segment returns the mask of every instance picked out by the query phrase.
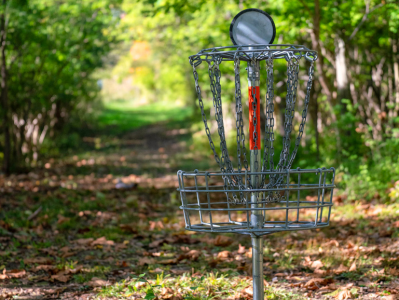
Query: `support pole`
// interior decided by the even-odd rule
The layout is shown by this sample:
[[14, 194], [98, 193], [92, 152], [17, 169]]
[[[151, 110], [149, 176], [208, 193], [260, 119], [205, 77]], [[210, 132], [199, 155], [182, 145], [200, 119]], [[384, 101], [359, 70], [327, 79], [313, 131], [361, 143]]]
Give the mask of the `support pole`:
[[264, 300], [264, 289], [263, 266], [263, 238], [259, 236], [252, 236], [252, 246], [253, 276], [253, 300]]
[[[261, 172], [261, 145], [260, 141], [261, 137], [260, 124], [260, 90], [259, 92], [260, 77], [259, 62], [256, 61], [248, 62], [249, 107], [249, 122], [250, 158], [250, 166], [251, 172]], [[263, 264], [263, 241], [262, 237], [252, 233], [251, 239], [252, 241], [252, 254], [253, 266], [252, 270], [253, 274], [253, 300], [264, 300]], [[264, 222], [263, 217], [262, 210], [251, 210], [251, 227], [262, 229]], [[258, 204], [259, 192], [251, 193], [251, 208], [261, 208], [263, 204]], [[253, 188], [259, 188], [261, 175], [251, 175], [251, 183]], [[256, 112], [253, 108], [253, 102], [256, 101]], [[253, 121], [256, 116], [256, 122]]]

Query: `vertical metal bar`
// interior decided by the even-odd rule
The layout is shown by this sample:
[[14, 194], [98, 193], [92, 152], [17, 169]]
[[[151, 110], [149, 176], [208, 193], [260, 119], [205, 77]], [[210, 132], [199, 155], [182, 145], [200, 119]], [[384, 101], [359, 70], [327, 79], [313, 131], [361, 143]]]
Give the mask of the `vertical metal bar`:
[[[230, 203], [229, 198], [229, 194], [228, 192], [226, 193], [227, 197], [227, 201], [226, 199], [227, 203], [228, 219], [229, 222], [232, 222], [231, 218]], [[224, 181], [225, 181], [224, 183], [225, 187], [229, 190], [229, 185], [227, 183], [227, 178], [225, 178]]]
[[177, 173], [178, 177], [179, 187], [182, 204], [183, 210], [183, 214], [185, 221], [186, 227], [187, 229], [187, 222], [185, 206], [185, 194], [183, 194], [182, 189], [183, 191], [182, 182], [181, 184], [182, 179], [181, 176], [183, 171], [179, 170]]
[[[249, 135], [250, 143], [250, 169], [252, 173], [261, 171], [261, 159], [260, 154], [261, 150], [260, 137], [260, 101], [259, 86], [260, 78], [259, 61], [250, 61], [248, 64], [248, 75], [249, 97], [250, 117], [249, 115], [250, 125]], [[253, 233], [251, 236], [252, 246], [253, 274], [253, 300], [264, 300], [263, 266], [263, 238]], [[258, 204], [259, 192], [251, 193], [251, 208], [258, 208], [251, 211], [251, 227], [255, 229], [260, 229], [264, 227], [264, 223], [262, 209], [262, 203]], [[257, 174], [251, 174], [251, 186], [256, 189], [260, 187], [260, 181], [261, 175]], [[253, 101], [257, 101], [256, 111], [251, 111]], [[253, 121], [255, 116], [257, 117], [257, 122], [256, 127]], [[255, 140], [253, 135], [255, 130], [257, 134], [257, 140]]]
[[[201, 224], [203, 223], [203, 220], [201, 208], [200, 199], [198, 189], [197, 175], [194, 175], [195, 185], [196, 194], [197, 198], [197, 204], [198, 204], [200, 220]], [[197, 168], [194, 172], [194, 173], [198, 173], [198, 172]]]
[[[318, 197], [316, 207], [316, 211], [315, 226], [317, 226], [318, 217], [319, 213], [320, 197], [320, 189], [316, 190], [318, 191]], [[319, 182], [318, 186], [319, 188], [321, 187], [322, 173], [321, 169], [319, 168], [317, 172], [319, 173]]]
[[286, 217], [285, 228], [288, 229], [288, 222], [289, 206], [289, 181], [290, 173], [288, 168], [287, 171], [287, 178], [286, 183], [287, 181], [287, 185], [286, 189], [287, 188], [285, 192], [286, 196]]
[[252, 235], [252, 249], [253, 271], [253, 300], [264, 300], [264, 284], [263, 279], [264, 281], [263, 274], [263, 237], [259, 236]]
[[[331, 183], [333, 187], [335, 183], [335, 169], [333, 168], [331, 168], [333, 174], [332, 175], [332, 183]], [[332, 204], [333, 195], [333, 191], [334, 189], [332, 186], [331, 190], [330, 195], [330, 204]], [[329, 224], [330, 220], [331, 210], [331, 206], [329, 206], [329, 210], [327, 223]]]
[[[208, 209], [211, 209], [210, 199], [209, 190], [208, 180], [209, 172], [206, 172], [205, 175], [206, 190], [208, 206]], [[213, 231], [213, 227], [212, 216], [211, 210], [209, 210], [209, 217], [211, 229], [211, 231]]]
[[[299, 214], [300, 198], [300, 191], [299, 189], [301, 185], [301, 173], [298, 173], [298, 184], [297, 201], [297, 218], [296, 222], [299, 222]], [[300, 171], [300, 169], [298, 166], [297, 170]]]
[[[248, 194], [246, 191], [245, 196], [246, 211], [247, 217], [247, 227], [249, 230], [250, 226], [250, 217], [249, 213], [248, 198]], [[248, 172], [246, 169], [245, 174], [245, 189], [249, 188], [248, 187]]]
[[325, 188], [324, 188], [326, 184], [326, 177], [327, 175], [326, 170], [325, 168], [321, 169], [323, 170], [323, 176], [324, 174], [323, 179], [324, 177], [323, 181], [322, 198], [322, 200], [320, 210], [319, 223], [323, 222], [322, 221], [322, 218], [324, 206], [325, 200], [324, 202], [325, 192]]
[[[179, 180], [179, 185], [181, 189], [182, 200], [182, 204], [184, 208], [187, 208], [187, 201], [184, 184], [184, 172], [181, 171], [179, 175], [180, 175]], [[186, 228], [188, 227], [190, 230], [191, 228], [190, 217], [189, 212], [186, 211], [186, 209], [184, 209], [184, 216], [186, 223]]]

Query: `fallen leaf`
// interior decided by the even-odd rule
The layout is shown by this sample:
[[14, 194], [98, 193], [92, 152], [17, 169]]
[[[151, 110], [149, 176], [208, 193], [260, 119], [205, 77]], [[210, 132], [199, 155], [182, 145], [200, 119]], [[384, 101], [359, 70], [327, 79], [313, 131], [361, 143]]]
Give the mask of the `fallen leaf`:
[[314, 269], [318, 269], [323, 267], [325, 265], [319, 260], [315, 260], [317, 261], [313, 261], [310, 266], [310, 268]]
[[389, 268], [387, 272], [389, 275], [395, 276], [399, 276], [399, 269], [398, 271], [396, 267], [394, 268]]
[[355, 260], [351, 265], [349, 269], [349, 272], [353, 272], [357, 270], [356, 264]]
[[163, 287], [161, 291], [162, 300], [163, 299], [172, 299], [174, 293], [172, 289], [167, 287]]
[[253, 266], [253, 264], [251, 263], [247, 263], [245, 266], [244, 270], [247, 274], [248, 276], [252, 276]]
[[81, 238], [83, 239], [78, 239], [74, 241], [71, 242], [74, 243], [81, 245], [87, 245], [91, 244], [94, 240], [93, 238], [87, 238], [85, 239]]
[[314, 278], [305, 283], [304, 287], [310, 290], [315, 290], [319, 289], [323, 286], [325, 286], [333, 282], [333, 279], [331, 278]]
[[167, 242], [163, 239], [159, 239], [161, 240], [156, 240], [150, 243], [149, 246], [151, 248], [156, 248], [160, 246], [165, 243]]
[[164, 229], [164, 225], [163, 225], [162, 221], [158, 220], [160, 221], [149, 221], [150, 227], [149, 225], [149, 230], [152, 231], [156, 230], [154, 229], [158, 229], [160, 230]]
[[143, 258], [140, 258], [137, 264], [137, 265], [142, 266], [146, 264], [149, 265], [155, 264], [156, 260], [153, 258], [145, 257], [141, 257]]
[[114, 264], [117, 266], [124, 267], [122, 268], [127, 267], [130, 265], [125, 261], [118, 261]]
[[52, 274], [51, 279], [59, 281], [65, 283], [70, 279], [70, 276], [60, 273], [60, 274], [53, 275]]
[[178, 262], [176, 258], [172, 258], [174, 259], [168, 259], [157, 262], [160, 264], [176, 264]]
[[242, 290], [241, 291], [241, 295], [246, 298], [247, 297], [253, 297], [253, 287], [251, 286], [249, 286], [247, 287]]
[[163, 271], [163, 270], [157, 267], [156, 269], [152, 270], [151, 270], [148, 272], [155, 273], [162, 273]]
[[70, 256], [75, 256], [78, 252], [69, 252], [62, 254], [61, 257], [63, 258], [72, 257]]
[[245, 246], [242, 246], [240, 243], [238, 247], [238, 252], [236, 253], [241, 254], [242, 254], [246, 253]]
[[99, 245], [113, 245], [115, 244], [114, 241], [110, 240], [108, 240], [104, 237], [101, 237], [97, 239], [91, 243], [92, 246]]
[[176, 275], [182, 275], [182, 274], [190, 272], [190, 270], [186, 269], [170, 269], [171, 272]]
[[235, 269], [229, 268], [223, 268], [219, 269], [220, 272], [224, 272], [235, 271]]
[[224, 247], [230, 246], [233, 242], [234, 240], [229, 237], [221, 235], [218, 235], [213, 242], [215, 246]]
[[75, 274], [79, 272], [83, 269], [83, 266], [81, 265], [77, 265], [76, 267], [75, 265], [73, 269], [68, 269], [65, 271], [67, 275], [68, 274]]
[[42, 270], [46, 271], [50, 271], [55, 269], [56, 267], [53, 265], [38, 265], [40, 266], [32, 267], [31, 270], [33, 272], [37, 272]]
[[54, 288], [46, 289], [42, 289], [42, 292], [45, 294], [49, 295], [53, 294], [57, 294], [63, 291], [64, 289], [65, 291], [65, 287], [61, 287], [59, 288]]
[[234, 256], [232, 254], [230, 251], [224, 250], [226, 251], [222, 251], [218, 253], [217, 258], [221, 260], [225, 260]]
[[117, 250], [126, 249], [128, 248], [126, 244], [122, 243], [117, 243], [115, 246], [115, 247]]
[[342, 264], [337, 268], [332, 271], [336, 274], [340, 274], [348, 271], [349, 269]]
[[72, 249], [70, 247], [66, 246], [62, 247], [60, 250], [59, 248], [60, 251], [65, 253], [70, 251]]
[[94, 277], [86, 284], [92, 287], [101, 287], [106, 286], [110, 284], [108, 281], [95, 277]]
[[9, 278], [20, 278], [25, 276], [26, 275], [26, 271], [24, 270], [15, 269], [11, 270], [6, 270], [4, 268], [3, 272], [3, 275], [5, 275]]
[[252, 248], [251, 246], [245, 254], [246, 257], [251, 259], [252, 257]]
[[348, 290], [344, 290], [340, 292], [335, 296], [335, 299], [340, 300], [345, 300], [353, 297], [352, 296], [352, 295], [350, 291]]
[[133, 224], [135, 223], [131, 224], [123, 224], [119, 225], [119, 228], [124, 231], [126, 232], [133, 233], [138, 233], [137, 226], [137, 224]]
[[315, 274], [322, 275], [326, 275], [327, 273], [327, 271], [325, 270], [319, 269], [315, 269], [314, 272]]
[[69, 221], [70, 219], [70, 218], [62, 216], [63, 215], [58, 215], [58, 219], [57, 224], [62, 224]]
[[40, 251], [49, 255], [53, 256], [57, 256], [57, 252], [54, 250], [57, 248], [53, 247], [50, 247], [52, 248], [46, 248], [40, 249]]
[[34, 258], [30, 258], [24, 259], [24, 263], [27, 264], [37, 264], [46, 265], [53, 264], [53, 259], [52, 259], [48, 257], [36, 257]]

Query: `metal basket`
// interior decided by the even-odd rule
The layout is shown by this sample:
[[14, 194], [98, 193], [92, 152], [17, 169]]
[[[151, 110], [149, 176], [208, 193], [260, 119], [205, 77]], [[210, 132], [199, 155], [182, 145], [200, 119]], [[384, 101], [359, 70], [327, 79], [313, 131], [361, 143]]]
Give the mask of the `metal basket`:
[[[314, 63], [317, 59], [317, 52], [300, 45], [272, 45], [275, 35], [275, 27], [272, 18], [266, 13], [257, 9], [249, 9], [241, 12], [233, 19], [230, 29], [230, 35], [235, 46], [220, 47], [205, 49], [189, 57], [193, 72], [198, 102], [205, 130], [215, 161], [219, 166], [221, 172], [178, 172], [179, 188], [186, 229], [201, 232], [234, 233], [251, 235], [252, 247], [254, 300], [264, 300], [263, 278], [263, 240], [262, 236], [276, 232], [321, 228], [329, 225], [334, 185], [335, 173], [334, 168], [301, 170], [292, 168], [305, 128], [314, 74]], [[236, 124], [236, 156], [230, 156], [226, 138], [222, 100], [222, 73], [220, 65], [233, 63], [234, 77], [234, 88]], [[286, 83], [283, 144], [277, 163], [275, 163], [275, 131], [274, 102], [275, 98], [274, 77], [274, 64], [276, 60], [287, 61], [287, 76]], [[218, 141], [213, 141], [204, 101], [208, 99], [201, 89], [201, 81], [205, 78], [198, 73], [202, 64], [208, 69], [209, 82], [218, 136]], [[249, 127], [246, 135], [244, 125], [241, 76], [240, 65], [241, 61], [247, 64]], [[299, 75], [301, 63], [307, 70], [306, 88], [299, 120], [295, 118], [298, 90], [301, 78]], [[265, 113], [263, 133], [261, 129], [261, 76], [266, 76], [266, 86], [262, 89], [265, 96], [264, 109]], [[238, 45], [236, 38], [242, 41], [256, 41], [251, 45]], [[298, 127], [292, 126], [297, 121]], [[295, 144], [290, 146], [294, 138]]]
[[[240, 175], [245, 185], [245, 189], [226, 189], [225, 176], [237, 176], [237, 173], [204, 172], [190, 172], [178, 171], [179, 188], [182, 202], [181, 210], [183, 210], [187, 230], [202, 232], [232, 233], [262, 235], [283, 231], [313, 229], [329, 226], [335, 175], [335, 169], [298, 169], [300, 168], [278, 172], [260, 172], [256, 173], [244, 172]], [[269, 177], [275, 175], [284, 175], [284, 182], [274, 188], [268, 189], [258, 189], [250, 188], [246, 179], [252, 175]], [[263, 225], [254, 227], [251, 221], [251, 215], [256, 211], [261, 212], [263, 217]], [[229, 194], [239, 194], [248, 200], [240, 204], [231, 204]], [[270, 193], [279, 193], [283, 198], [273, 204], [266, 200]], [[254, 193], [257, 198], [257, 202], [251, 202], [251, 197]]]

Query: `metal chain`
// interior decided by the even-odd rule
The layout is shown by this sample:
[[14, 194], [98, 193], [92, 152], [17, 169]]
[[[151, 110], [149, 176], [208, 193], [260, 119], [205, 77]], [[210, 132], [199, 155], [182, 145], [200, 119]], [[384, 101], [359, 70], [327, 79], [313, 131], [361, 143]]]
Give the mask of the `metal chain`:
[[[236, 111], [236, 128], [237, 136], [236, 134], [237, 149], [238, 173], [242, 172], [241, 160], [243, 160], [243, 164], [246, 171], [248, 171], [248, 163], [246, 153], [244, 126], [243, 117], [242, 115], [243, 111], [241, 95], [240, 69], [240, 61], [238, 53], [234, 57], [235, 84], [235, 89]], [[241, 189], [245, 188], [242, 181], [242, 178], [239, 174], [238, 179], [238, 183]], [[240, 199], [239, 203], [243, 203], [245, 200], [244, 194], [240, 192]], [[248, 181], [250, 178], [248, 175]]]
[[312, 87], [314, 72], [314, 61], [311, 61], [311, 64], [309, 68], [307, 87], [305, 98], [304, 107], [302, 113], [302, 119], [299, 128], [297, 138], [296, 138], [294, 150], [293, 150], [287, 165], [286, 167], [287, 169], [291, 168], [293, 161], [294, 160], [298, 150], [303, 134], [307, 116], [308, 111], [308, 107], [310, 100], [310, 94]]
[[[218, 132], [220, 139], [220, 148], [222, 153], [221, 158], [221, 172], [234, 173], [234, 169], [231, 161], [229, 157], [228, 152], [225, 136], [225, 130], [224, 128], [223, 117], [221, 95], [221, 87], [220, 83], [221, 73], [219, 67], [221, 62], [221, 58], [216, 57], [215, 60], [208, 62], [208, 66], [210, 81], [210, 86], [213, 97], [213, 104], [215, 108], [215, 118], [217, 122], [218, 126]], [[232, 189], [232, 186], [240, 185], [240, 176], [232, 176], [224, 176], [225, 180], [225, 190]], [[229, 195], [226, 191], [227, 198], [230, 203], [236, 204], [242, 201], [234, 194], [236, 193], [232, 193], [234, 199], [230, 199]], [[242, 200], [245, 197], [241, 197]]]
[[[299, 128], [298, 134], [295, 142], [295, 146], [286, 164], [280, 167], [280, 169], [284, 169], [286, 170], [290, 169], [297, 153], [303, 134], [307, 116], [309, 102], [310, 100], [310, 93], [312, 85], [314, 72], [314, 63], [312, 60], [309, 70], [309, 76], [307, 84], [307, 91], [306, 91], [304, 107], [302, 111], [302, 119]], [[280, 175], [274, 185], [275, 186], [281, 185], [284, 181], [285, 175]], [[296, 83], [294, 83], [295, 93], [291, 96], [296, 98], [296, 93], [298, 81], [298, 77], [296, 74]], [[299, 70], [299, 64], [292, 69], [298, 74]], [[278, 201], [279, 199], [274, 200]], [[292, 129], [292, 123], [291, 126]], [[290, 74], [289, 77], [290, 79]], [[295, 75], [294, 78], [295, 80]], [[280, 198], [282, 197], [277, 197]]]
[[[269, 169], [271, 172], [274, 168], [274, 130], [273, 132], [274, 126], [274, 85], [273, 87], [274, 79], [273, 71], [274, 67], [273, 60], [273, 56], [270, 56], [266, 61], [267, 82], [266, 95], [266, 119], [265, 123], [264, 152], [262, 168], [262, 172], [265, 172], [267, 169], [267, 164], [269, 164]], [[266, 175], [262, 175], [262, 182], [265, 182]]]
[[[255, 170], [251, 170], [251, 172], [259, 172], [258, 165], [258, 151], [261, 151], [258, 148], [257, 142], [259, 137], [259, 133], [257, 131], [257, 126], [258, 122], [257, 115], [257, 108], [260, 103], [259, 104], [259, 99], [257, 99], [256, 90], [256, 74], [255, 69], [256, 59], [252, 59], [252, 62], [254, 69], [253, 73], [252, 71], [251, 82], [252, 107], [253, 111], [252, 120], [253, 127], [254, 129], [253, 134], [254, 150], [253, 148], [255, 158], [254, 167], [255, 165]], [[258, 180], [259, 176], [255, 176], [255, 183], [251, 183], [252, 188], [259, 188], [259, 184]]]
[[[217, 123], [220, 142], [221, 158], [217, 153], [212, 139], [205, 112], [196, 67], [200, 65], [203, 61], [200, 57], [190, 58], [190, 63], [193, 68], [196, 90], [207, 137], [215, 159], [222, 173], [238, 173], [237, 176], [224, 176], [224, 186], [229, 203], [237, 204], [245, 201], [244, 193], [240, 192], [240, 200], [234, 192], [235, 187], [241, 190], [246, 189], [242, 180], [242, 164], [248, 172], [248, 163], [246, 155], [245, 136], [243, 125], [240, 73], [240, 63], [239, 56], [235, 55], [234, 60], [235, 82], [237, 148], [238, 170], [235, 172], [228, 154], [223, 121], [220, 80], [221, 76], [219, 66], [222, 61], [221, 57], [213, 57], [212, 60], [207, 59], [211, 90], [213, 97], [213, 104], [215, 108], [215, 118]], [[288, 71], [286, 106], [284, 127], [285, 133], [283, 140], [283, 148], [276, 170], [290, 169], [297, 153], [303, 134], [306, 121], [314, 72], [314, 61], [311, 61], [303, 111], [298, 133], [292, 153], [289, 155], [293, 119], [297, 94], [299, 67], [299, 59], [294, 56], [285, 57], [288, 62], [287, 73]], [[267, 81], [266, 104], [265, 144], [262, 168], [262, 172], [274, 171], [274, 107], [273, 66], [274, 58], [271, 54], [266, 61]], [[255, 144], [254, 150], [256, 159], [260, 150], [257, 145], [259, 134], [257, 130], [257, 108], [260, 103], [256, 96], [255, 77], [255, 72], [252, 73], [251, 81], [252, 107], [253, 111], [252, 122], [254, 128], [253, 137]], [[262, 175], [261, 186], [266, 189], [282, 185], [285, 175], [270, 175], [268, 184], [266, 181], [266, 175]], [[266, 202], [275, 202], [280, 200], [281, 196], [276, 192], [269, 192]], [[259, 183], [254, 183], [248, 178], [249, 188], [257, 187]], [[256, 160], [254, 172], [258, 172], [258, 164]], [[229, 193], [233, 193], [233, 199], [229, 198]]]
[[215, 160], [223, 172], [223, 170], [219, 156], [216, 151], [215, 146], [212, 139], [210, 130], [207, 121], [206, 115], [204, 109], [204, 104], [202, 99], [201, 90], [198, 81], [198, 74], [196, 70], [196, 67], [200, 65], [202, 62], [199, 58], [195, 59], [190, 58], [190, 64], [192, 65], [193, 69], [193, 74], [195, 82], [195, 88], [197, 93], [198, 101], [201, 112], [202, 119], [205, 127], [205, 132], [208, 138], [209, 144], [212, 151], [214, 155]]
[[288, 61], [287, 72], [288, 77], [287, 84], [286, 108], [285, 113], [284, 133], [283, 144], [283, 148], [281, 152], [279, 162], [276, 168], [279, 171], [285, 168], [288, 159], [290, 148], [291, 141], [292, 123], [297, 95], [298, 78], [299, 68], [299, 61], [294, 57]]

